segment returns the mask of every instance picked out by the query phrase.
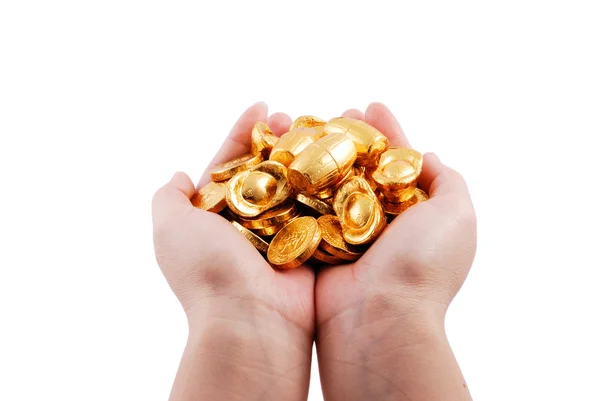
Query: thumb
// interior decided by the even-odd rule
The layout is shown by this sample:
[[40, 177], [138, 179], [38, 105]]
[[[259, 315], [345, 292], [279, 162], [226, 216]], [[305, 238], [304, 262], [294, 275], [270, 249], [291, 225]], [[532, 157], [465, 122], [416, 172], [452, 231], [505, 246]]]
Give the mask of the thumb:
[[176, 172], [169, 182], [159, 189], [155, 194], [152, 201], [152, 216], [154, 226], [161, 225], [188, 212], [193, 208], [190, 199], [195, 192], [195, 187], [188, 175], [182, 172]]

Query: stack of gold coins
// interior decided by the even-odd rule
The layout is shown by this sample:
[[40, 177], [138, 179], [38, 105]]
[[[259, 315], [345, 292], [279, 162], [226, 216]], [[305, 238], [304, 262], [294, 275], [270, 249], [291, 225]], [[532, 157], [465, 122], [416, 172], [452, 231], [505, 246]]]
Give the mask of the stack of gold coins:
[[360, 120], [341, 117], [326, 121], [310, 116], [302, 116], [291, 124], [289, 131], [278, 139], [264, 122], [257, 122], [251, 134], [251, 153], [213, 167], [210, 174], [213, 181], [199, 190], [190, 200], [195, 207], [223, 215], [264, 255], [272, 266], [281, 269], [295, 268], [309, 261], [322, 264], [339, 265], [355, 262], [381, 234], [391, 220], [412, 206], [428, 199], [427, 194], [417, 187], [423, 161], [422, 155], [415, 150], [403, 148], [390, 148], [387, 138], [375, 128]]

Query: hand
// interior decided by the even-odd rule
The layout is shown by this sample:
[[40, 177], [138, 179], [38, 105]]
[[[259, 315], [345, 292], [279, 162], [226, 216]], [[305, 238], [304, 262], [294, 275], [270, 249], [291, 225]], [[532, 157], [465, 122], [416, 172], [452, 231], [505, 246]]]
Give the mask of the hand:
[[[444, 317], [448, 306], [466, 278], [475, 254], [476, 242], [476, 220], [466, 184], [457, 172], [443, 165], [435, 155], [429, 153], [425, 158], [419, 186], [431, 196], [429, 200], [411, 207], [394, 220], [363, 257], [353, 264], [324, 269], [316, 276], [317, 348], [323, 389], [326, 400], [457, 400], [470, 399], [469, 393], [444, 335]], [[387, 108], [380, 104], [371, 104], [364, 115], [356, 110], [346, 111], [345, 116], [362, 119], [388, 136], [391, 146], [409, 146], [400, 126]]]
[[[227, 400], [271, 399], [276, 400], [306, 400], [310, 371], [311, 352], [314, 333], [314, 273], [306, 267], [285, 271], [274, 270], [238, 230], [224, 218], [219, 215], [194, 208], [189, 200], [196, 190], [189, 177], [182, 173], [176, 173], [170, 182], [157, 191], [153, 200], [154, 243], [157, 261], [164, 275], [186, 312], [190, 329], [188, 343], [171, 396], [172, 400], [194, 399]], [[291, 123], [290, 116], [279, 113], [267, 118], [267, 107], [261, 102], [250, 108], [241, 116], [210, 166], [249, 152], [251, 131], [256, 121], [266, 121], [277, 136], [285, 132]], [[200, 181], [199, 188], [211, 180], [207, 171]]]

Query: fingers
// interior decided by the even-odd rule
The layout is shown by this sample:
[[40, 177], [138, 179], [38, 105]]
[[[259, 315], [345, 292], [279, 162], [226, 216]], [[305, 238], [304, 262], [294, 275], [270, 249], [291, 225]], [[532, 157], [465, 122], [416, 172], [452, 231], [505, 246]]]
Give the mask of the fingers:
[[190, 199], [195, 192], [194, 184], [186, 174], [181, 172], [177, 172], [168, 183], [163, 186], [155, 193], [152, 203], [152, 216], [155, 227], [174, 218], [183, 213], [188, 213], [192, 207]]
[[358, 119], [359, 120], [365, 120], [365, 116], [364, 113], [357, 109], [349, 109], [342, 114], [342, 117]]
[[242, 155], [249, 151], [251, 138], [251, 131], [257, 121], [267, 122], [268, 106], [263, 102], [258, 102], [246, 110], [240, 117], [226, 138], [220, 149], [214, 157], [198, 183], [198, 188], [207, 184], [210, 180], [210, 169], [215, 165]]
[[457, 195], [465, 198], [469, 198], [469, 194], [467, 186], [462, 176], [454, 170], [444, 165], [436, 155], [432, 153], [426, 153], [424, 157], [422, 172], [419, 179], [419, 186], [430, 195], [431, 198], [450, 195]]
[[279, 112], [275, 113], [268, 118], [267, 124], [274, 134], [279, 137], [280, 136], [288, 131], [292, 123], [292, 120], [290, 116], [284, 113]]
[[381, 103], [371, 103], [368, 107], [365, 113], [365, 121], [380, 131], [389, 138], [390, 146], [403, 147], [410, 147], [409, 143], [399, 123], [389, 109]]

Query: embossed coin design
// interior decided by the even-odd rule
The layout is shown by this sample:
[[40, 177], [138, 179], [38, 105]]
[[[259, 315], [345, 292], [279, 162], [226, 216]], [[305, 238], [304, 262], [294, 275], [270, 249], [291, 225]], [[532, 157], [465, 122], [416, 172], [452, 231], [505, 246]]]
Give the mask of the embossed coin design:
[[211, 179], [216, 182], [228, 180], [236, 174], [257, 165], [263, 161], [263, 157], [260, 153], [255, 155], [247, 154], [226, 162], [214, 166], [210, 171]]
[[194, 207], [211, 212], [218, 213], [222, 211], [227, 205], [225, 197], [225, 184], [212, 182], [203, 187], [194, 194], [190, 200]]
[[316, 219], [309, 216], [303, 216], [295, 219], [282, 228], [275, 236], [270, 243], [267, 255], [269, 262], [281, 269], [288, 269], [295, 268], [307, 261], [316, 250], [321, 239], [321, 233]]

